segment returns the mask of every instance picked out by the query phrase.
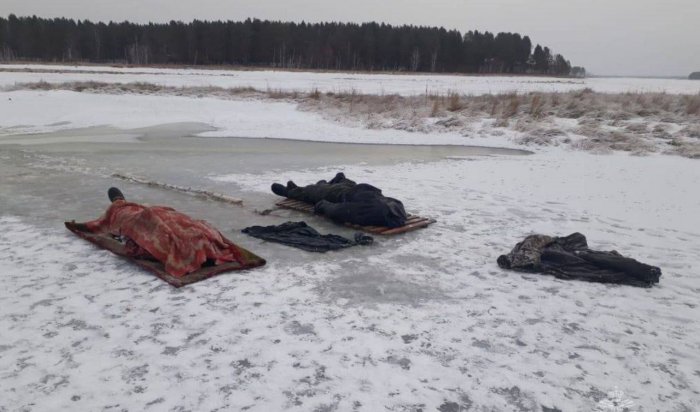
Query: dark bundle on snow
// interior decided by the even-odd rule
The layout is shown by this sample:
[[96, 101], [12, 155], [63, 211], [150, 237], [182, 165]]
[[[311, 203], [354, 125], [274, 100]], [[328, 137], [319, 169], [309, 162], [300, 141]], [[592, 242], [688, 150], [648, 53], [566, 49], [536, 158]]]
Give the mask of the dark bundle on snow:
[[368, 245], [373, 243], [373, 238], [360, 232], [356, 233], [353, 240], [338, 235], [330, 234], [322, 235], [317, 231], [303, 222], [287, 222], [280, 225], [272, 226], [254, 226], [243, 229], [242, 232], [254, 237], [273, 242], [283, 244], [312, 252], [324, 252], [341, 249], [357, 245]]
[[529, 236], [515, 246], [511, 252], [506, 255], [501, 255], [497, 261], [501, 268], [525, 272], [550, 274], [561, 279], [575, 279], [593, 282], [622, 284], [643, 287], [650, 287], [658, 282], [662, 271], [657, 267], [648, 265], [627, 257], [623, 256], [616, 251], [598, 251], [589, 249], [585, 236], [579, 233], [574, 233], [565, 237], [552, 237], [538, 234]]

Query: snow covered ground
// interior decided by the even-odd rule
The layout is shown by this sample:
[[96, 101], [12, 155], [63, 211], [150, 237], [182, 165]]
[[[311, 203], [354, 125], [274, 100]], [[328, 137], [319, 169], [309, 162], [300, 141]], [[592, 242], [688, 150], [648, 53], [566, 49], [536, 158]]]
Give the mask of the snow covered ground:
[[43, 133], [62, 130], [100, 126], [116, 126], [122, 128], [136, 128], [175, 123], [190, 122], [204, 123], [216, 129], [202, 132], [200, 136], [234, 136], [359, 143], [434, 144], [483, 144], [516, 146], [504, 139], [467, 138], [457, 133], [436, 134], [426, 141], [426, 136], [402, 130], [369, 130], [349, 127], [323, 120], [319, 114], [297, 110], [295, 104], [288, 102], [269, 102], [254, 100], [224, 100], [206, 97], [195, 99], [186, 97], [164, 96], [109, 95], [56, 91], [26, 91], [0, 92], [0, 136], [33, 133]]
[[[360, 143], [469, 144], [515, 147], [508, 136], [466, 137], [456, 133], [426, 134], [387, 129], [369, 130], [333, 122], [285, 103], [162, 96], [107, 95], [67, 92], [18, 91], [0, 93], [0, 294], [0, 411], [106, 410], [395, 411], [594, 411], [620, 391], [635, 411], [693, 411], [700, 402], [700, 191], [700, 162], [668, 155], [589, 154], [560, 147], [537, 148], [532, 155], [439, 147], [345, 145], [299, 142], [290, 139]], [[61, 225], [64, 219], [86, 220], [97, 216], [106, 206], [106, 187], [120, 185], [133, 200], [169, 205], [217, 225], [228, 237], [268, 259], [267, 267], [223, 276], [177, 290], [123, 261], [70, 235]], [[437, 223], [425, 230], [389, 238], [376, 238], [376, 245], [321, 255], [298, 251], [243, 236], [239, 230], [249, 225], [304, 220], [323, 231], [349, 235], [352, 231], [293, 211], [276, 211], [265, 217], [254, 212], [274, 205], [268, 185], [275, 181], [311, 182], [343, 171], [351, 178], [379, 185], [389, 195], [402, 199], [410, 211], [437, 218]], [[583, 232], [592, 247], [620, 252], [662, 268], [661, 284], [650, 289], [584, 283], [502, 271], [494, 260], [529, 233], [565, 234]], [[112, 173], [127, 173], [182, 186], [209, 189], [244, 199], [243, 208], [119, 181]], [[291, 140], [234, 139], [221, 136], [272, 137]]]
[[595, 91], [609, 93], [638, 92], [663, 92], [675, 94], [696, 94], [700, 92], [700, 82], [683, 79], [613, 78], [570, 79], [549, 77], [507, 76], [477, 76], [410, 74], [377, 74], [298, 72], [267, 70], [223, 70], [144, 68], [130, 68], [102, 66], [17, 65], [0, 64], [0, 87], [21, 83], [43, 81], [53, 83], [75, 81], [101, 81], [111, 83], [145, 82], [168, 86], [215, 86], [227, 88], [250, 87], [261, 90], [306, 91], [317, 90], [324, 92], [355, 92], [363, 94], [398, 94], [402, 95], [443, 94], [450, 92], [470, 95], [517, 92], [562, 92], [589, 88]]

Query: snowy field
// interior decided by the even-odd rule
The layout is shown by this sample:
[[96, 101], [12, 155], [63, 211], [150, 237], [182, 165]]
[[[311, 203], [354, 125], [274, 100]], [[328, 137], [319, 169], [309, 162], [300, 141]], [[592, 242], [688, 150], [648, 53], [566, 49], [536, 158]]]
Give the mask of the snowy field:
[[[635, 411], [695, 411], [700, 401], [700, 161], [673, 155], [592, 154], [561, 146], [521, 146], [508, 134], [427, 133], [356, 127], [283, 102], [247, 99], [17, 90], [0, 92], [0, 277], [0, 411], [113, 410], [193, 411], [238, 410], [261, 411], [614, 411], [608, 403], [619, 395]], [[96, 218], [107, 206], [106, 188], [120, 185], [132, 200], [168, 205], [211, 222], [234, 241], [268, 259], [262, 269], [224, 275], [179, 290], [67, 233], [61, 222]], [[349, 230], [297, 212], [278, 210], [264, 217], [255, 212], [275, 204], [268, 187], [274, 181], [308, 183], [339, 172], [376, 185], [405, 202], [408, 211], [437, 218], [437, 223], [427, 229], [391, 238], [377, 237], [375, 245], [319, 255], [264, 242], [239, 233], [245, 226], [303, 219], [323, 232], [351, 235]], [[529, 233], [565, 234], [583, 232], [593, 248], [616, 251], [662, 268], [661, 284], [649, 289], [585, 283], [502, 271], [495, 260]], [[219, 80], [235, 87], [236, 76], [281, 76], [280, 83], [346, 89], [342, 76], [377, 90], [377, 78], [365, 75], [222, 71]], [[217, 191], [245, 200], [242, 208], [118, 180], [113, 173], [123, 173], [177, 185]], [[148, 73], [148, 81], [214, 81], [209, 70], [118, 69]], [[396, 92], [425, 93], [425, 76], [385, 76]], [[516, 88], [553, 87], [524, 78], [482, 78]], [[611, 82], [605, 87], [660, 87], [652, 81], [637, 79], [586, 79]], [[0, 72], [3, 84], [38, 80], [48, 73]], [[528, 149], [535, 153], [463, 148], [459, 144]], [[100, 81], [117, 81], [142, 74], [98, 74]], [[464, 77], [427, 76], [445, 86]], [[490, 87], [477, 82], [472, 93], [488, 92]], [[424, 79], [411, 89], [409, 79]], [[117, 69], [81, 67], [81, 71]], [[60, 83], [74, 75], [61, 73]]]
[[696, 94], [700, 92], [700, 82], [681, 79], [617, 78], [600, 78], [572, 79], [548, 77], [510, 76], [477, 76], [410, 74], [374, 74], [299, 72], [264, 70], [220, 70], [110, 67], [106, 66], [78, 66], [10, 64], [0, 64], [0, 87], [21, 83], [43, 81], [52, 83], [82, 81], [99, 81], [114, 83], [144, 82], [167, 86], [199, 87], [212, 86], [228, 88], [251, 87], [260, 90], [305, 91], [318, 90], [322, 92], [355, 92], [363, 94], [383, 94], [420, 95], [428, 93], [443, 94], [450, 92], [471, 95], [517, 92], [563, 92], [589, 88], [595, 91], [607, 93], [642, 92], [664, 92], [674, 94]]
[[201, 136], [278, 137], [320, 141], [357, 142], [354, 129], [363, 129], [362, 142], [413, 144], [468, 144], [536, 147], [541, 151], [550, 146], [562, 146], [599, 153], [621, 150], [641, 155], [653, 153], [673, 154], [691, 158], [700, 158], [700, 82], [678, 79], [640, 79], [612, 78], [572, 79], [537, 77], [357, 74], [266, 71], [142, 68], [121, 68], [100, 66], [4, 65], [0, 67], [0, 87], [7, 99], [0, 101], [0, 134], [41, 133], [73, 128], [111, 125], [123, 128], [144, 127], [177, 122], [199, 122], [213, 126]]
[[[285, 102], [268, 102], [256, 100], [225, 100], [205, 97], [196, 99], [172, 96], [103, 95], [65, 91], [21, 91], [0, 93], [0, 135], [14, 135], [32, 133], [43, 133], [62, 130], [109, 125], [128, 129], [175, 123], [189, 122], [204, 123], [215, 129], [203, 132], [200, 136], [235, 136], [265, 138], [278, 138], [356, 143], [441, 144], [464, 144], [468, 141], [476, 143], [488, 143], [485, 139], [467, 139], [459, 134], [451, 133], [436, 135], [426, 142], [426, 136], [399, 130], [363, 130], [325, 121], [318, 114], [296, 110], [296, 104]], [[508, 144], [502, 140], [497, 141], [498, 145]]]

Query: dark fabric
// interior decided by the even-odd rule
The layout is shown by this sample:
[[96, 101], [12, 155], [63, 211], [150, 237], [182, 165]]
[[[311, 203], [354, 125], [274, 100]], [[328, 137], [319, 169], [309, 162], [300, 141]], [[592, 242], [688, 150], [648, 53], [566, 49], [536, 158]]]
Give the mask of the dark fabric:
[[243, 229], [242, 232], [254, 237], [269, 241], [283, 244], [312, 252], [325, 252], [349, 247], [357, 245], [368, 245], [373, 243], [373, 238], [360, 232], [356, 233], [353, 240], [337, 235], [332, 234], [322, 235], [313, 228], [303, 222], [287, 222], [283, 224], [275, 226], [254, 226]]
[[287, 187], [287, 197], [293, 199], [301, 201], [315, 205], [315, 213], [324, 215], [335, 221], [342, 223], [350, 223], [365, 226], [384, 226], [393, 228], [403, 226], [408, 218], [403, 205], [399, 200], [383, 196], [382, 191], [376, 187], [363, 183], [357, 184], [353, 181], [345, 177], [342, 173], [338, 173], [329, 183], [324, 180], [320, 181], [315, 184], [302, 187]]
[[[353, 181], [346, 178], [343, 174], [339, 173], [335, 178], [328, 182], [324, 180], [319, 181], [315, 184], [304, 186], [288, 187], [287, 197], [308, 203], [315, 204], [320, 201], [324, 200], [335, 203], [344, 202], [353, 191], [357, 191], [357, 184]], [[364, 184], [360, 186], [359, 190], [372, 190], [381, 194], [380, 190], [369, 185]]]
[[613, 283], [645, 287], [649, 287], [658, 282], [662, 271], [657, 267], [651, 266], [621, 255], [616, 251], [598, 251], [589, 249], [585, 236], [579, 233], [575, 233], [565, 237], [552, 237], [544, 235], [532, 235], [527, 237], [521, 242], [517, 244], [509, 254], [499, 256], [497, 262], [500, 267], [519, 271], [550, 274], [562, 279], [574, 279], [604, 283]]

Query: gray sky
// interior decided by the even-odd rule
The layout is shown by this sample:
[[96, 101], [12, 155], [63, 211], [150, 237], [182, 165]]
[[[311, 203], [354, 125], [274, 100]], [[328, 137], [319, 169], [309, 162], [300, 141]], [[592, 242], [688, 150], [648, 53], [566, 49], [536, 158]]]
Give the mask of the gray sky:
[[583, 65], [593, 74], [630, 75], [686, 76], [692, 71], [700, 71], [700, 0], [341, 0], [61, 0], [0, 0], [0, 14], [35, 15], [43, 17], [65, 17], [109, 21], [129, 20], [138, 22], [203, 19], [241, 20], [250, 17], [266, 19], [315, 22], [320, 21], [384, 22], [394, 24], [434, 25], [465, 31], [475, 29], [495, 32], [508, 31], [529, 35], [533, 42], [545, 45], [562, 54], [575, 65]]

